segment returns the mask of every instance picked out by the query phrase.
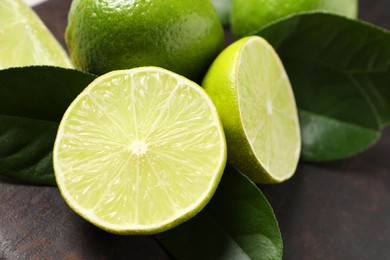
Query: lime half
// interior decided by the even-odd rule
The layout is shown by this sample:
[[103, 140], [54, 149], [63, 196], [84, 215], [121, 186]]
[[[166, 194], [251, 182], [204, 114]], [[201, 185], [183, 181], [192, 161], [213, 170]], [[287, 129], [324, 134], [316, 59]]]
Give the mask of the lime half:
[[100, 77], [93, 82], [75, 99], [66, 112], [60, 124], [54, 148], [53, 159], [56, 179], [62, 195], [72, 209], [92, 223], [109, 232], [123, 234], [150, 234], [166, 230], [190, 218], [202, 209], [214, 193], [223, 172], [226, 161], [226, 144], [223, 129], [216, 109], [209, 97], [200, 86], [174, 73], [163, 69], [151, 67], [141, 67], [136, 69], [111, 72]]
[[301, 142], [299, 124], [296, 104], [290, 83], [281, 61], [275, 51], [264, 39], [257, 36], [251, 36], [240, 40], [232, 44], [219, 55], [209, 70], [203, 82], [203, 86], [214, 102], [221, 116], [226, 136], [228, 148], [228, 162], [247, 175], [254, 181], [258, 183], [278, 183], [291, 177], [296, 169], [300, 154]]
[[68, 57], [65, 51], [32, 9], [25, 4], [22, 0], [0, 0], [0, 69], [12, 67], [16, 67], [34, 65], [50, 65], [64, 67], [72, 67]]

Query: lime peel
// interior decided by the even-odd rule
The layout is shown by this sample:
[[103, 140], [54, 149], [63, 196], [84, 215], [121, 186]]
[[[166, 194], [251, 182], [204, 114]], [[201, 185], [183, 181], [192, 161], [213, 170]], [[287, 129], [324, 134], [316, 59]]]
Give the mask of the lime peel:
[[301, 0], [297, 1], [275, 0], [232, 0], [230, 16], [233, 34], [236, 38], [240, 38], [244, 36], [251, 35], [265, 27], [289, 16], [313, 11], [318, 12], [328, 12], [356, 19], [358, 15], [358, 0]]
[[184, 1], [180, 0], [148, 1], [142, 0], [118, 1], [73, 0], [69, 13], [65, 37], [72, 61], [78, 69], [98, 75], [114, 70], [125, 69], [143, 66], [156, 66], [168, 69], [195, 81], [202, 79], [207, 69], [214, 59], [223, 48], [224, 38], [224, 32], [211, 1], [188, 0]]

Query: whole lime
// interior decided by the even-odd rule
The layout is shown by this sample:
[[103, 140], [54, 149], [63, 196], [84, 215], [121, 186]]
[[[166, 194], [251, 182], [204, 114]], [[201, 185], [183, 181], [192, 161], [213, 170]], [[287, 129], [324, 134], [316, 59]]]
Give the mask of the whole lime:
[[341, 15], [352, 18], [356, 18], [358, 11], [358, 0], [293, 0], [295, 1], [287, 0], [232, 0], [231, 12], [230, 16], [233, 34], [238, 38], [242, 37], [262, 28], [271, 23], [277, 20], [293, 14], [310, 11], [325, 11]]
[[224, 36], [223, 29], [216, 12], [210, 0], [133, 0], [129, 1], [117, 0], [73, 0], [68, 17], [68, 23], [65, 36], [71, 59], [76, 68], [99, 75], [117, 69], [125, 69], [149, 65], [162, 67], [197, 81], [201, 80], [208, 67], [223, 48]]

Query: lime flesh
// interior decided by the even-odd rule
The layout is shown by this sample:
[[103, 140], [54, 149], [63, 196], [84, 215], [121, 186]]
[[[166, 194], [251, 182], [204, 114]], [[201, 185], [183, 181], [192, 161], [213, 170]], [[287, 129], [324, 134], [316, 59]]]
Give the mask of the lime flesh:
[[159, 68], [144, 67], [136, 69], [111, 72], [100, 77], [89, 85], [76, 99], [66, 112], [61, 122], [55, 144], [53, 158], [56, 178], [60, 191], [70, 207], [92, 223], [110, 232], [122, 234], [149, 234], [166, 230], [193, 216], [203, 208], [214, 192], [220, 180], [226, 161], [226, 146], [224, 134], [216, 109], [204, 90], [194, 83], [178, 75]]
[[228, 148], [228, 162], [247, 175], [254, 181], [258, 183], [278, 183], [290, 178], [296, 170], [300, 154], [301, 142], [298, 115], [294, 97], [289, 80], [281, 62], [273, 48], [262, 38], [255, 36], [251, 36], [242, 39], [232, 44], [220, 54], [210, 68], [202, 84], [216, 105], [222, 120], [226, 136]]
[[237, 72], [237, 91], [238, 103], [242, 125], [252, 149], [265, 171], [272, 174], [275, 179], [283, 179], [290, 176], [295, 170], [300, 153], [300, 140], [299, 127], [296, 107], [293, 94], [291, 88], [287, 75], [283, 69], [271, 46], [263, 42], [258, 38], [252, 38], [252, 40], [248, 41], [242, 51], [239, 63], [239, 69]]
[[34, 65], [50, 65], [64, 67], [72, 67], [65, 51], [32, 9], [25, 4], [22, 0], [0, 0], [0, 69], [12, 67], [16, 67]]

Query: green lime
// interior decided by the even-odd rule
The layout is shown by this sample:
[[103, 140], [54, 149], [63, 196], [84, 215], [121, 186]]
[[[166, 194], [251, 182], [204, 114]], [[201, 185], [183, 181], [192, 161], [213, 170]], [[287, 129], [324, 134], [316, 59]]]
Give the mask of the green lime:
[[233, 34], [238, 38], [248, 35], [273, 22], [291, 15], [303, 12], [312, 11], [325, 11], [353, 18], [357, 18], [358, 8], [358, 0], [296, 0], [292, 1], [286, 0], [232, 0], [231, 15], [231, 22]]
[[53, 162], [57, 184], [65, 200], [73, 210], [95, 225], [112, 233], [125, 234], [149, 234], [167, 230], [192, 217], [202, 209], [214, 193], [222, 175], [226, 161], [226, 144], [223, 129], [216, 109], [209, 97], [199, 85], [183, 77], [164, 69], [152, 67], [142, 67], [129, 70], [114, 71], [99, 77], [88, 86], [74, 101], [65, 113], [60, 124], [54, 147]]
[[66, 40], [71, 58], [77, 68], [96, 74], [103, 74], [112, 70], [125, 69], [142, 66], [156, 66], [165, 68], [194, 80], [200, 81], [209, 66], [222, 49], [224, 40], [224, 32], [215, 10], [210, 0], [154, 0], [112, 1], [74, 0], [71, 5], [66, 32]]
[[300, 155], [301, 142], [299, 124], [296, 104], [290, 83], [281, 61], [275, 51], [264, 39], [257, 36], [243, 38], [226, 48], [217, 58], [211, 66], [203, 82], [203, 86], [212, 99], [218, 110], [225, 130], [228, 150], [228, 162], [247, 175], [254, 181], [258, 183], [278, 183], [290, 178], [295, 172]]
[[34, 65], [50, 65], [64, 67], [72, 67], [68, 57], [65, 51], [36, 14], [21, 0], [0, 0], [0, 69], [12, 67], [16, 67]]

